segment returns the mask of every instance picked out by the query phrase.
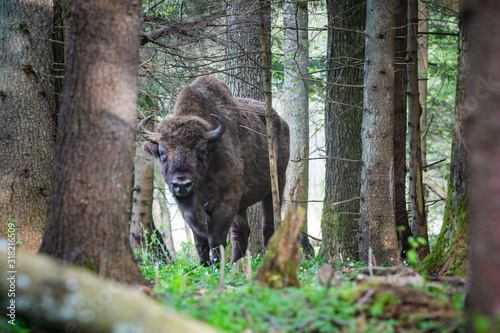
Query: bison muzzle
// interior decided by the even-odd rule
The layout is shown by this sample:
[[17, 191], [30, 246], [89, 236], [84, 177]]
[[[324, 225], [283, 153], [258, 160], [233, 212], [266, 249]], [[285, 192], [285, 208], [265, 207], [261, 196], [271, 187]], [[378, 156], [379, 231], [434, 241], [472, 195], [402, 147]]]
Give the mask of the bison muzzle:
[[[155, 132], [147, 131], [143, 126], [152, 116], [145, 118], [139, 125], [139, 131], [148, 141], [143, 144], [143, 151], [160, 159], [163, 176], [185, 219], [192, 229], [201, 264], [210, 265], [210, 248], [212, 252], [212, 262], [220, 261], [219, 245], [226, 246], [227, 233], [231, 232], [232, 252], [231, 264], [243, 257], [247, 249], [250, 230], [246, 215], [247, 207], [262, 201], [262, 232], [264, 247], [274, 232], [274, 225], [270, 173], [267, 148], [265, 108], [264, 103], [251, 99], [233, 97], [227, 85], [222, 81], [212, 76], [202, 76], [182, 90], [175, 105], [172, 117], [161, 122]], [[277, 151], [278, 183], [281, 203], [289, 157], [289, 129], [287, 123], [273, 110], [272, 119]]]

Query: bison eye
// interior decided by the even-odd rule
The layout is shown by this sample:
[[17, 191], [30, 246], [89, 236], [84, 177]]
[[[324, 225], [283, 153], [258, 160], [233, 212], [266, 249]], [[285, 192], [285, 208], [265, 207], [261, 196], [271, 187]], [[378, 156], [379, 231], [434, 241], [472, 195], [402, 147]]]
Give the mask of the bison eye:
[[197, 157], [200, 162], [204, 162], [206, 160], [207, 156], [207, 155], [206, 151], [203, 150], [198, 153]]
[[167, 160], [166, 159], [166, 154], [164, 152], [160, 151], [160, 159], [163, 161]]

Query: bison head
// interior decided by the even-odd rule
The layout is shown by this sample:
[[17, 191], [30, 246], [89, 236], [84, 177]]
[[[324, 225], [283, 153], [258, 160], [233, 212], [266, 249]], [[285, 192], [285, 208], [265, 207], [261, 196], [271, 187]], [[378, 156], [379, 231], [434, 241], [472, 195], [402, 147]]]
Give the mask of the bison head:
[[151, 132], [142, 127], [152, 116], [147, 117], [140, 122], [138, 130], [141, 135], [148, 140], [143, 146], [144, 151], [160, 159], [163, 176], [173, 195], [179, 200], [190, 197], [196, 190], [203, 179], [207, 171], [209, 162], [209, 154], [215, 147], [215, 141], [223, 135], [226, 127], [224, 119], [211, 113], [212, 117], [217, 120], [219, 126], [215, 129], [210, 131], [210, 124], [205, 120], [197, 116], [181, 117], [173, 117], [163, 121], [158, 128], [158, 132]]

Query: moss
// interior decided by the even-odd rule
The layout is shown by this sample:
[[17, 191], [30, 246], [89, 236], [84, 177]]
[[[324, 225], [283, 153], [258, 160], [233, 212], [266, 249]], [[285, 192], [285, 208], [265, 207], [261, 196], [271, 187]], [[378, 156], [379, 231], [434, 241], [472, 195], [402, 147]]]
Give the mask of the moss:
[[352, 221], [343, 216], [337, 211], [331, 208], [328, 204], [324, 209], [322, 215], [321, 227], [322, 229], [322, 242], [320, 252], [320, 256], [326, 260], [333, 259], [337, 259], [340, 251], [344, 259], [351, 258], [349, 259], [358, 260], [356, 230], [357, 228], [352, 228]]
[[84, 267], [88, 268], [89, 270], [94, 271], [94, 268], [92, 263], [90, 259], [86, 259], [84, 263]]
[[467, 252], [468, 237], [469, 211], [467, 203], [467, 199], [456, 194], [451, 175], [448, 179], [448, 187], [446, 204], [442, 227], [429, 256], [425, 259], [423, 264], [426, 271], [430, 273], [446, 273], [446, 275], [460, 276], [461, 277], [466, 275], [467, 262], [468, 250]]

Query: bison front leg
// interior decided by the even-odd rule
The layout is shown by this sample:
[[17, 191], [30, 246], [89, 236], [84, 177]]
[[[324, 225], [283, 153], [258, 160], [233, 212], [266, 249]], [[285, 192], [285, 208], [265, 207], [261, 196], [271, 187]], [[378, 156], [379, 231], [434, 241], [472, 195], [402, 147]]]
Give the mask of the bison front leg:
[[225, 248], [227, 245], [227, 236], [228, 232], [227, 230], [224, 236], [223, 236], [219, 234], [209, 235], [209, 241], [208, 241], [211, 249], [212, 255], [212, 259], [211, 266], [214, 267], [214, 265], [221, 262], [221, 251], [220, 247], [221, 245]]
[[194, 235], [195, 246], [199, 256], [200, 264], [201, 265], [208, 267], [210, 266], [210, 250], [209, 243], [207, 239], [207, 238]]
[[212, 254], [212, 265], [221, 262], [220, 245], [226, 248], [227, 242], [227, 237], [231, 225], [235, 215], [235, 213], [225, 207], [220, 206], [221, 208], [211, 214], [210, 218], [210, 222], [208, 226], [208, 240], [209, 244]]

